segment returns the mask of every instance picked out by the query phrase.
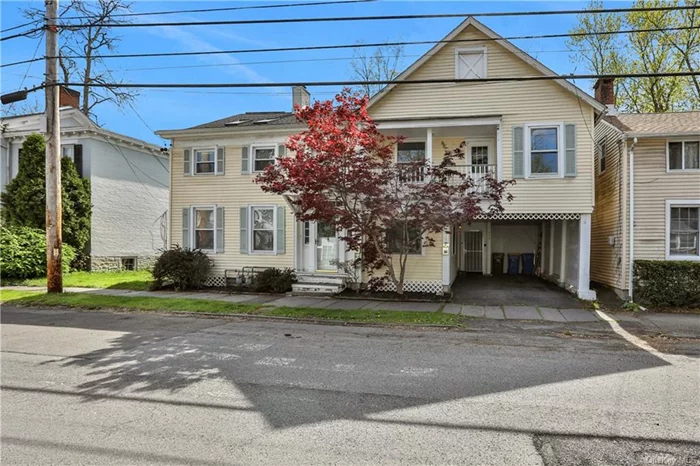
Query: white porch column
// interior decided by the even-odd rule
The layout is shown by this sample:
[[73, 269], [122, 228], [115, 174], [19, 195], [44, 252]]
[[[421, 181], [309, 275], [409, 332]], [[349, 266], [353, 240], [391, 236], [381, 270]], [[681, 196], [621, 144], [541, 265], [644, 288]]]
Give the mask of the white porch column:
[[554, 275], [554, 255], [555, 233], [555, 221], [550, 219], [550, 233], [549, 238], [550, 236], [549, 251], [549, 271], [548, 275], [550, 276]]
[[544, 261], [544, 253], [546, 245], [546, 221], [543, 221], [541, 225], [541, 238], [540, 257], [540, 262], [542, 270], [541, 271], [543, 275], [547, 275], [546, 267]]
[[588, 300], [592, 300], [596, 299], [596, 292], [590, 289], [590, 255], [591, 233], [591, 214], [582, 214], [580, 219], [579, 230], [579, 252], [578, 279], [577, 294], [580, 299]]
[[566, 280], [566, 251], [567, 247], [566, 243], [567, 235], [567, 220], [562, 220], [561, 245], [561, 249], [560, 266], [560, 270], [559, 283], [565, 286]]
[[426, 144], [425, 153], [426, 161], [428, 164], [432, 164], [433, 158], [432, 154], [433, 138], [433, 132], [432, 128], [428, 128], [426, 132]]
[[500, 122], [497, 127], [496, 134], [497, 134], [496, 141], [496, 175], [497, 181], [503, 181], [503, 152], [502, 148], [503, 136], [502, 124]]

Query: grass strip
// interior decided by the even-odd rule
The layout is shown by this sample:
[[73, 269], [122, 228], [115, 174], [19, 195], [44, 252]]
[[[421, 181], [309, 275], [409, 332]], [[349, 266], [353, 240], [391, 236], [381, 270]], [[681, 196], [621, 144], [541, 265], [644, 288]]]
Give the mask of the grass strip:
[[[150, 271], [146, 270], [140, 270], [136, 271], [87, 272], [71, 272], [63, 276], [63, 285], [66, 287], [77, 287], [94, 288], [117, 289], [135, 290], [139, 291], [148, 290], [149, 284], [152, 279]], [[29, 286], [46, 287], [46, 278], [37, 278], [17, 281], [11, 281], [6, 284]]]
[[311, 319], [322, 319], [352, 322], [390, 324], [406, 324], [464, 326], [466, 319], [458, 315], [430, 312], [384, 311], [380, 310], [333, 310], [313, 308], [273, 307], [264, 307], [259, 304], [231, 303], [225, 301], [185, 298], [161, 297], [137, 297], [98, 295], [90, 293], [73, 293], [51, 294], [35, 291], [0, 290], [0, 301], [5, 305], [12, 305], [42, 307], [62, 306], [94, 310], [101, 309], [113, 309], [168, 312], [201, 312], [222, 314], [243, 314], [279, 317]]
[[0, 300], [5, 305], [38, 306], [61, 306], [91, 309], [118, 309], [152, 311], [187, 312], [201, 312], [227, 314], [234, 313], [251, 313], [260, 308], [260, 304], [231, 303], [223, 301], [186, 298], [134, 297], [99, 295], [88, 293], [73, 293], [51, 294], [40, 292], [25, 291], [3, 290], [0, 296]]

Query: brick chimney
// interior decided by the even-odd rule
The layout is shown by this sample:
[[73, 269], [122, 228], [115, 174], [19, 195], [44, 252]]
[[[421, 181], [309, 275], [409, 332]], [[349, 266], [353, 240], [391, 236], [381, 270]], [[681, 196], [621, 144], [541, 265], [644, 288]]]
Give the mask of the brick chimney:
[[80, 109], [80, 92], [66, 87], [61, 86], [59, 90], [59, 107], [72, 107], [76, 109]]
[[616, 115], [614, 84], [614, 78], [599, 78], [593, 86], [595, 93], [594, 97], [599, 102], [607, 106], [608, 110], [608, 115]]
[[310, 105], [310, 94], [305, 86], [295, 86], [292, 88], [293, 100], [293, 108], [297, 105], [304, 107]]

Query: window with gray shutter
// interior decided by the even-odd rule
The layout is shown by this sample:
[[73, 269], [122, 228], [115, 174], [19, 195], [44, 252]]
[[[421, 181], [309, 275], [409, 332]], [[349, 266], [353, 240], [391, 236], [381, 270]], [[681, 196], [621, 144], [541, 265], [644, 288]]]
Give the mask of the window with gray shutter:
[[250, 171], [250, 151], [248, 146], [245, 146], [241, 148], [241, 173], [244, 174], [248, 174]]
[[286, 146], [283, 144], [279, 144], [278, 147], [278, 152], [277, 157], [285, 157], [286, 155]]
[[248, 207], [246, 206], [240, 208], [240, 215], [239, 219], [240, 231], [240, 254], [249, 254], [248, 239], [249, 236], [248, 231]]
[[80, 144], [75, 144], [73, 150], [74, 150], [73, 161], [79, 176], [84, 178], [83, 150], [83, 146]]
[[182, 208], [182, 249], [191, 249], [190, 240], [190, 208]]
[[513, 127], [513, 139], [512, 143], [513, 157], [513, 178], [524, 178], [525, 174], [524, 163], [524, 136], [523, 127], [519, 126], [517, 127]]
[[184, 149], [183, 156], [183, 169], [184, 167], [183, 173], [186, 175], [190, 175], [192, 174], [192, 170], [191, 149]]
[[576, 124], [566, 124], [564, 133], [565, 161], [565, 177], [573, 177], [577, 175], [576, 162]]
[[224, 252], [224, 207], [216, 207], [216, 244], [215, 246], [216, 252]]
[[285, 229], [285, 206], [276, 206], [276, 221], [275, 250], [276, 254], [285, 254], [285, 244], [286, 240]]
[[218, 147], [217, 150], [216, 175], [220, 175], [224, 174], [225, 168], [225, 147]]

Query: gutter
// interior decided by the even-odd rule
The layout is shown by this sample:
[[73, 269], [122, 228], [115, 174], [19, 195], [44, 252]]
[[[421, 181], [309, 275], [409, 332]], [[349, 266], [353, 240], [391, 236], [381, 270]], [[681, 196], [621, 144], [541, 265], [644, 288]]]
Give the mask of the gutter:
[[634, 251], [634, 150], [638, 141], [638, 137], [634, 137], [632, 145], [628, 148], [629, 154], [629, 184], [630, 188], [629, 211], [629, 253], [628, 288], [629, 301], [633, 301], [633, 273]]

